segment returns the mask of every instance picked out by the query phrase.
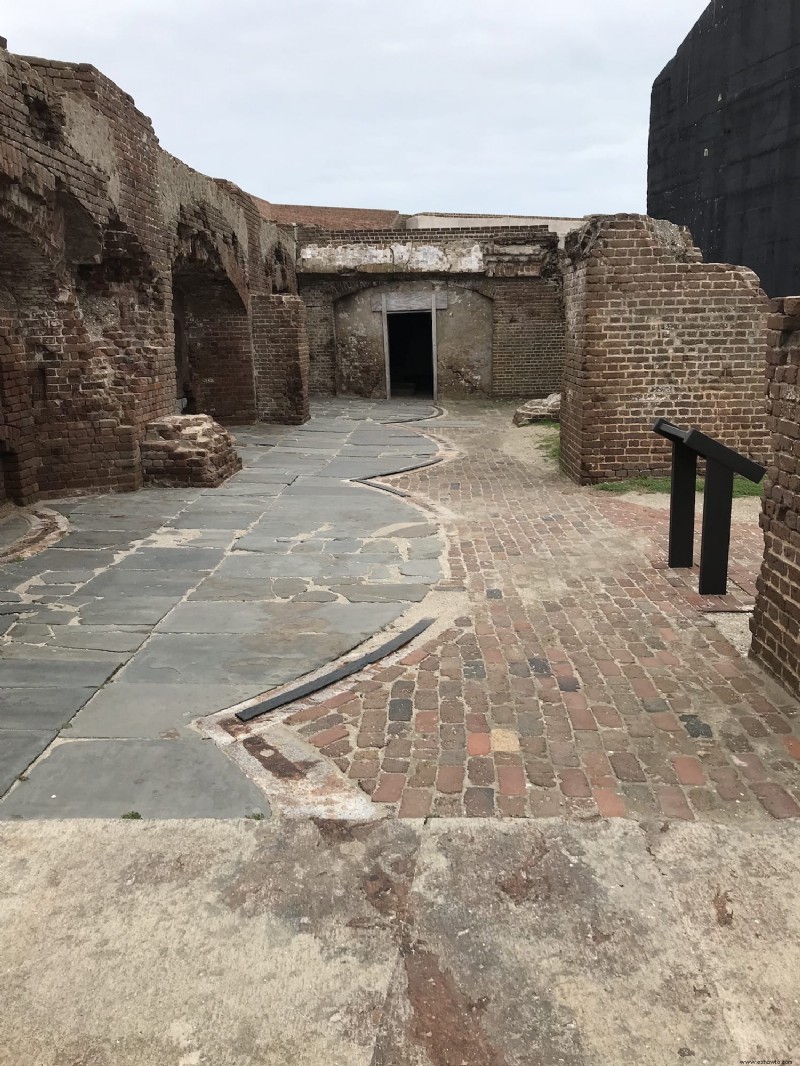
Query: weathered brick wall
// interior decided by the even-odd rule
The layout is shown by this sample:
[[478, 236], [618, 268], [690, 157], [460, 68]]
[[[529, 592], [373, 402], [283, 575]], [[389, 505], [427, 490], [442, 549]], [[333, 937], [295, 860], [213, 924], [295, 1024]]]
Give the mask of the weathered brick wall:
[[650, 431], [653, 420], [664, 416], [678, 424], [696, 426], [756, 460], [764, 461], [770, 453], [763, 399], [763, 351], [769, 303], [754, 274], [746, 268], [704, 263], [687, 230], [639, 215], [595, 217], [568, 239], [564, 284], [567, 336], [561, 426], [563, 467], [573, 479], [585, 483], [669, 472], [670, 448]]
[[309, 403], [309, 348], [306, 327], [305, 308], [301, 299], [291, 295], [255, 295], [252, 299], [252, 322], [258, 415], [261, 419], [288, 424], [302, 424], [310, 418]]
[[498, 398], [539, 398], [561, 390], [565, 363], [565, 326], [563, 300], [560, 278], [495, 279], [485, 287], [494, 304], [494, 324], [492, 378], [492, 395]]
[[175, 413], [177, 398], [173, 295], [184, 301], [186, 353], [202, 404], [219, 417], [241, 419], [255, 415], [250, 310], [250, 294], [296, 291], [293, 238], [262, 218], [253, 199], [231, 184], [202, 176], [161, 150], [149, 120], [136, 109], [130, 97], [91, 66], [15, 56], [0, 47], [0, 364], [0, 439], [4, 492], [23, 502], [59, 492], [94, 488], [131, 489], [141, 484], [140, 443], [150, 422]]
[[[301, 227], [297, 230], [299, 287], [308, 309], [312, 392], [330, 392], [346, 381], [350, 390], [373, 396], [375, 388], [375, 353], [349, 350], [353, 347], [336, 340], [335, 307], [336, 301], [361, 289], [424, 277], [432, 284], [447, 281], [473, 289], [493, 300], [493, 336], [492, 395], [499, 397], [540, 397], [560, 388], [564, 363], [564, 320], [557, 236], [545, 226], [474, 227], [409, 230], [327, 231]], [[453, 374], [440, 374], [444, 394]], [[366, 367], [363, 384], [359, 384], [359, 365]]]
[[231, 285], [200, 280], [193, 283], [182, 282], [179, 299], [173, 299], [176, 323], [181, 323], [184, 336], [188, 374], [184, 393], [190, 401], [187, 412], [203, 411], [222, 423], [247, 422], [256, 420], [256, 406], [252, 341], [250, 317], [237, 292]]
[[753, 635], [752, 654], [794, 694], [800, 696], [800, 296], [773, 302], [768, 335], [767, 364], [767, 419], [774, 452], [766, 483], [761, 521], [765, 536], [765, 556], [759, 581], [755, 610], [751, 625]]
[[[309, 388], [312, 395], [332, 395], [336, 393], [336, 345], [334, 304], [339, 295], [345, 295], [351, 287], [334, 279], [314, 278], [305, 278], [301, 276], [298, 280], [301, 297], [306, 308], [307, 330], [310, 356], [309, 373]], [[339, 287], [343, 290], [340, 294]]]

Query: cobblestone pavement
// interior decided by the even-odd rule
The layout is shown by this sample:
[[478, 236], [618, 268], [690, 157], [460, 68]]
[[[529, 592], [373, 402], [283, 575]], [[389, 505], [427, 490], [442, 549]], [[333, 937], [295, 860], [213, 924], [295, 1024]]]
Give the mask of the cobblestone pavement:
[[400, 816], [619, 817], [727, 821], [800, 816], [800, 746], [797, 703], [732, 646], [714, 621], [735, 622], [751, 604], [762, 547], [754, 501], [743, 501], [745, 519], [734, 524], [730, 594], [723, 598], [699, 598], [695, 573], [665, 569], [667, 511], [567, 483], [535, 448], [520, 454], [542, 430], [508, 431], [506, 409], [466, 409], [467, 416], [429, 424], [451, 454], [448, 462], [387, 481], [439, 515], [449, 541], [449, 578], [439, 587], [456, 605], [447, 630], [418, 650], [368, 670], [352, 682], [299, 706], [286, 722], [329, 757], [377, 803]]

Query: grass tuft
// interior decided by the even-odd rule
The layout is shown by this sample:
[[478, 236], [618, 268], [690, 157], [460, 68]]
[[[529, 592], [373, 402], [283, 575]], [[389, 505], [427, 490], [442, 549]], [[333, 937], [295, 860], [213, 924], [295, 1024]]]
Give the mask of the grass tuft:
[[129, 811], [129, 812], [122, 814], [121, 818], [125, 820], [141, 820], [142, 817], [140, 813], [136, 811]]
[[556, 463], [560, 463], [561, 449], [561, 440], [560, 431], [557, 423], [552, 423], [553, 427], [559, 430], [559, 432], [550, 434], [537, 442], [537, 447], [547, 455], [547, 457]]
[[[656, 477], [640, 476], [621, 481], [600, 483], [595, 486], [599, 490], [615, 494], [623, 494], [631, 492], [636, 492], [648, 494], [669, 494], [671, 490], [671, 479], [667, 477]], [[733, 494], [734, 498], [761, 497], [763, 489], [763, 484], [757, 484], [736, 475], [734, 479]], [[705, 483], [703, 478], [698, 478], [697, 485], [697, 492], [703, 491]]]

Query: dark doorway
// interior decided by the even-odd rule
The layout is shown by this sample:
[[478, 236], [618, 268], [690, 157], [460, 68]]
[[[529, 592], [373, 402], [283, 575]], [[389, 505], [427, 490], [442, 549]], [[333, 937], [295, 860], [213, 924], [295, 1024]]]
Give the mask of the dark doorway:
[[391, 397], [414, 396], [434, 396], [434, 380], [432, 322], [432, 312], [396, 312], [388, 314], [389, 368], [390, 377], [389, 390]]

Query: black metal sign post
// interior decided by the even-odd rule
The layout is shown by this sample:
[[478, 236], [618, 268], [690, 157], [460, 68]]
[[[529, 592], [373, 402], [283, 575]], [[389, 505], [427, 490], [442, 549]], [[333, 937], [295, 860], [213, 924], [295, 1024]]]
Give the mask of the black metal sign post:
[[767, 473], [765, 468], [696, 429], [683, 430], [662, 418], [654, 424], [653, 431], [672, 442], [673, 448], [668, 564], [670, 568], [693, 567], [693, 561], [697, 456], [705, 457], [707, 464], [702, 529], [699, 592], [703, 595], [726, 595], [727, 588], [733, 497], [734, 475], [738, 474], [758, 484]]
[[699, 590], [701, 595], [724, 595], [727, 591], [728, 570], [731, 530], [734, 476], [733, 469], [709, 458], [707, 462], [703, 509]]
[[670, 517], [670, 530], [668, 564], [670, 568], [692, 568], [694, 559], [694, 534], [697, 467], [697, 454], [685, 446], [682, 440], [674, 440], [671, 482]]

